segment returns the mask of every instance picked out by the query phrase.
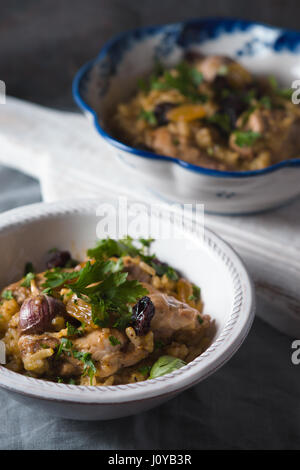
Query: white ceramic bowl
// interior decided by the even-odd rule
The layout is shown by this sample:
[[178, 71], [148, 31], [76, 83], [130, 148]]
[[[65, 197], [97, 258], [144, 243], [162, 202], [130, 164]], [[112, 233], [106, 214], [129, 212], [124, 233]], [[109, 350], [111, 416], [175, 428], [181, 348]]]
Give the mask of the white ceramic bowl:
[[148, 75], [153, 69], [155, 58], [169, 66], [173, 65], [181, 59], [186, 49], [199, 50], [206, 54], [220, 54], [230, 56], [238, 60], [254, 73], [277, 76], [281, 84], [290, 87], [293, 81], [300, 78], [300, 33], [272, 27], [251, 21], [233, 19], [207, 18], [172, 24], [142, 28], [124, 33], [113, 39], [104, 46], [97, 58], [83, 66], [76, 76], [73, 83], [73, 95], [78, 105], [92, 120], [98, 132], [121, 162], [134, 172], [139, 180], [144, 182], [148, 188], [170, 201], [185, 203], [193, 203], [197, 201], [205, 204], [206, 211], [223, 214], [245, 214], [263, 211], [286, 203], [300, 194], [300, 158], [287, 160], [262, 170], [235, 172], [213, 170], [193, 165], [182, 160], [155, 154], [128, 146], [112, 137], [109, 129], [110, 115], [119, 102], [126, 101], [136, 88], [137, 78]]
[[[1, 366], [0, 371], [0, 386], [13, 397], [27, 405], [45, 410], [54, 415], [75, 419], [96, 420], [116, 418], [140, 412], [165, 402], [180, 392], [203, 380], [226, 362], [238, 349], [248, 333], [254, 314], [254, 297], [252, 284], [245, 268], [238, 256], [227, 244], [214, 234], [206, 229], [203, 241], [188, 230], [189, 243], [181, 239], [159, 240], [155, 242], [154, 250], [161, 259], [167, 261], [194, 282], [201, 286], [205, 307], [205, 313], [209, 313], [216, 321], [217, 331], [213, 343], [200, 357], [177, 371], [153, 380], [127, 385], [101, 387], [66, 385], [40, 380], [15, 373]], [[96, 227], [99, 221], [96, 211], [100, 201], [90, 200], [79, 200], [74, 202], [47, 204], [37, 204], [10, 211], [0, 216], [0, 288], [22, 277], [25, 262], [31, 261], [37, 269], [44, 270], [43, 261], [45, 253], [54, 246], [63, 249], [69, 249], [75, 257], [82, 258], [86, 249], [94, 244], [96, 237]]]

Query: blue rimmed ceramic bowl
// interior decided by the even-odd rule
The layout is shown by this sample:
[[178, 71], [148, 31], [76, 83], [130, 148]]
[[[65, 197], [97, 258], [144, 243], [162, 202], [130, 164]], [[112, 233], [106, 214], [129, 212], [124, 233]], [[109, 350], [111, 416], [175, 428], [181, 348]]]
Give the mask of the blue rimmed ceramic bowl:
[[224, 214], [244, 214], [257, 212], [280, 206], [300, 195], [300, 158], [287, 160], [262, 170], [239, 172], [232, 172], [213, 170], [193, 165], [181, 160], [133, 148], [112, 137], [109, 132], [110, 117], [119, 102], [126, 101], [136, 88], [137, 78], [148, 75], [153, 69], [154, 61], [158, 59], [168, 66], [172, 66], [180, 60], [187, 48], [197, 49], [205, 54], [224, 54], [237, 59], [254, 73], [260, 74], [275, 75], [283, 86], [291, 86], [293, 81], [300, 78], [300, 33], [272, 27], [258, 23], [234, 19], [207, 18], [179, 23], [137, 29], [120, 35], [108, 42], [103, 48], [97, 58], [86, 64], [78, 71], [73, 83], [73, 93], [78, 106], [91, 117], [96, 129], [122, 163], [128, 166], [148, 188], [170, 201], [186, 203], [204, 202], [206, 211]]

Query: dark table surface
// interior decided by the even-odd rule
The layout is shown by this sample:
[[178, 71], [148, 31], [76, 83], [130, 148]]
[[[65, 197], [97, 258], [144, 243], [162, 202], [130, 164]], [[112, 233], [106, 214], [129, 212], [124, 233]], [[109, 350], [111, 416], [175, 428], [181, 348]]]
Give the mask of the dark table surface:
[[[300, 391], [299, 370], [291, 361], [291, 345], [292, 339], [276, 331], [257, 318], [249, 336], [240, 350], [229, 363], [208, 379], [158, 408], [140, 415], [107, 422], [78, 422], [55, 418], [24, 407], [13, 400], [4, 392], [0, 391], [0, 449], [214, 449], [218, 448], [251, 449], [283, 449], [300, 447]], [[276, 1], [204, 0], [159, 0], [66, 0], [62, 2], [58, 0], [15, 0], [4, 2], [0, 0], [0, 78], [6, 82], [8, 94], [50, 106], [69, 108], [73, 106], [70, 89], [72, 78], [79, 66], [97, 53], [104, 41], [119, 31], [145, 24], [158, 23], [205, 15], [230, 15], [263, 21], [281, 26], [298, 28], [300, 1]], [[13, 170], [0, 167], [0, 211], [41, 200], [38, 182]]]

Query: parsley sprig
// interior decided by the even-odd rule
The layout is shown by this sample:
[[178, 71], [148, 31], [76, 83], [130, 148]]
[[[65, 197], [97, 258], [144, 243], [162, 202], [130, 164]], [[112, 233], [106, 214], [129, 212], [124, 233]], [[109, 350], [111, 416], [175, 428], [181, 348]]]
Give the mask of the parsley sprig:
[[250, 147], [261, 137], [261, 133], [248, 130], [249, 131], [243, 131], [237, 130], [233, 133], [235, 133], [235, 143], [240, 147]]
[[159, 63], [157, 63], [154, 71], [150, 76], [148, 80], [142, 79], [138, 80], [138, 85], [141, 90], [145, 92], [152, 90], [165, 90], [176, 89], [187, 98], [195, 102], [199, 101], [203, 102], [206, 101], [207, 97], [199, 92], [198, 87], [203, 81], [203, 75], [197, 69], [186, 62], [182, 61], [174, 68], [175, 74], [166, 69]]
[[92, 320], [97, 326], [106, 327], [110, 325], [111, 315], [116, 318], [113, 326], [123, 329], [128, 325], [131, 315], [129, 305], [136, 303], [138, 299], [149, 293], [137, 280], [127, 280], [128, 273], [120, 271], [120, 264], [109, 260], [103, 261], [98, 261], [92, 264], [88, 262], [79, 274], [78, 280], [74, 283], [70, 285], [71, 290], [80, 298], [91, 304], [92, 310]]
[[[154, 239], [150, 238], [149, 239], [139, 238], [135, 243], [132, 237], [128, 236], [120, 240], [116, 240], [109, 238], [98, 241], [96, 247], [87, 251], [88, 256], [97, 260], [107, 259], [114, 256], [119, 257], [128, 256], [135, 257], [139, 256], [141, 260], [148, 264], [155, 269], [156, 274], [161, 277], [165, 274], [171, 280], [178, 280], [178, 274], [174, 269], [165, 263], [160, 263], [154, 254], [150, 255], [149, 250]], [[136, 246], [137, 243], [140, 246]]]
[[45, 276], [46, 280], [45, 281], [41, 286], [45, 288], [43, 292], [43, 293], [50, 294], [50, 296], [53, 292], [53, 290], [63, 286], [65, 283], [78, 277], [79, 273], [75, 271], [70, 272], [66, 271], [62, 268], [57, 267], [59, 268], [54, 268], [50, 270], [46, 271]]

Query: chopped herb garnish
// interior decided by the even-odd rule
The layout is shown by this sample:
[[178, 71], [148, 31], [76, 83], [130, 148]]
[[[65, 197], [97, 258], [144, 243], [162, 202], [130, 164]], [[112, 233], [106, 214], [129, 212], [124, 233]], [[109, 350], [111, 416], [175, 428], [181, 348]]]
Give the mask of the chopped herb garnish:
[[35, 274], [32, 272], [28, 272], [25, 277], [24, 281], [21, 284], [22, 287], [30, 288], [31, 282], [31, 281], [35, 279]]
[[74, 350], [73, 351], [73, 357], [81, 361], [84, 365], [83, 374], [81, 375], [85, 376], [88, 375], [90, 379], [90, 385], [94, 384], [93, 383], [93, 379], [96, 372], [96, 368], [91, 358], [91, 353], [85, 352], [81, 352]]
[[[97, 261], [92, 265], [89, 261], [79, 273], [78, 280], [69, 286], [73, 292], [79, 297], [91, 304], [93, 321], [97, 326], [104, 327], [109, 325], [110, 315], [111, 313], [120, 319], [126, 317], [126, 323], [129, 319], [129, 308], [128, 304], [136, 303], [137, 300], [147, 294], [147, 290], [136, 280], [127, 280], [128, 273], [119, 271], [120, 267], [117, 262], [109, 261]], [[120, 324], [125, 324], [121, 320]]]
[[82, 336], [84, 333], [84, 328], [80, 327], [83, 329], [78, 329], [68, 322], [66, 323], [67, 329], [67, 336]]
[[199, 315], [198, 314], [197, 319], [200, 325], [201, 324], [203, 323], [203, 320], [201, 316]]
[[155, 340], [154, 345], [154, 350], [160, 349], [164, 347], [166, 345], [160, 340]]
[[132, 257], [140, 256], [144, 261], [150, 260], [144, 248], [149, 248], [153, 240], [152, 238], [146, 239], [142, 238], [138, 240], [142, 246], [139, 248], [135, 246], [134, 241], [130, 236], [124, 238], [119, 240], [116, 240], [109, 238], [98, 241], [96, 247], [87, 251], [88, 256], [97, 260], [105, 260], [113, 256], [120, 257], [128, 255]]
[[44, 343], [41, 343], [39, 344], [42, 349], [48, 349], [51, 347], [49, 346], [48, 345]]
[[283, 98], [287, 99], [291, 99], [292, 93], [293, 95], [293, 91], [291, 88], [287, 88], [281, 89], [278, 84], [277, 79], [273, 76], [268, 76], [269, 82], [272, 88], [274, 93]]
[[201, 291], [200, 287], [196, 286], [198, 285], [193, 284], [192, 286], [193, 290], [193, 294], [190, 296], [189, 300], [199, 301], [201, 297]]
[[13, 295], [12, 291], [10, 290], [5, 290], [3, 291], [1, 296], [6, 300], [12, 300], [14, 298]]
[[176, 89], [183, 95], [194, 102], [200, 101], [203, 102], [207, 100], [206, 96], [199, 93], [198, 88], [199, 84], [201, 84], [203, 80], [203, 75], [196, 68], [192, 67], [186, 62], [180, 62], [175, 68], [175, 73], [173, 73], [168, 70], [161, 69], [159, 74], [153, 74], [150, 76], [149, 85], [150, 89], [157, 90], [163, 90]]
[[149, 110], [150, 111], [142, 110], [141, 111], [139, 115], [139, 119], [142, 119], [149, 123], [150, 125], [155, 126], [157, 125], [157, 120], [155, 115], [153, 111]]
[[235, 131], [235, 143], [240, 147], [251, 147], [261, 136], [262, 135], [258, 132], [248, 131], [237, 131], [239, 130]]
[[210, 123], [214, 124], [221, 129], [224, 133], [229, 134], [231, 131], [231, 124], [229, 115], [224, 113], [216, 113], [208, 118], [207, 121]]
[[114, 346], [116, 346], [122, 343], [114, 336], [112, 334], [110, 337], [109, 335], [109, 339], [110, 343]]
[[53, 289], [55, 289], [62, 286], [69, 281], [74, 279], [78, 277], [79, 273], [74, 271], [70, 272], [66, 272], [61, 268], [57, 267], [50, 270], [46, 271], [45, 276], [46, 280], [45, 281], [42, 285], [45, 289], [44, 288], [44, 293], [51, 294]]
[[84, 365], [83, 372], [82, 376], [88, 375], [90, 378], [90, 384], [92, 385], [94, 376], [96, 372], [96, 368], [91, 358], [91, 353], [78, 351], [74, 349], [73, 344], [70, 340], [66, 338], [62, 338], [59, 348], [56, 355], [56, 359], [63, 353], [67, 354], [68, 356], [72, 356], [77, 359], [81, 361]]
[[74, 379], [70, 378], [68, 383], [71, 385], [75, 385], [76, 383]]
[[57, 377], [57, 383], [64, 383], [63, 379], [61, 377]]
[[157, 275], [161, 277], [165, 274], [170, 280], [176, 281], [180, 278], [175, 270], [173, 270], [175, 269], [164, 263], [158, 263], [154, 261], [151, 261], [150, 263], [153, 268], [155, 269]]
[[62, 338], [57, 352], [56, 354], [56, 358], [58, 358], [64, 351], [69, 357], [71, 354], [72, 346], [73, 346], [71, 341], [70, 340], [66, 338]]
[[145, 376], [149, 375], [151, 368], [151, 366], [144, 365], [142, 366], [138, 369], [138, 373], [139, 372], [144, 376]]
[[267, 109], [271, 109], [272, 108], [272, 104], [271, 99], [269, 96], [262, 96], [264, 97], [260, 98], [259, 103], [261, 105], [265, 108]]

